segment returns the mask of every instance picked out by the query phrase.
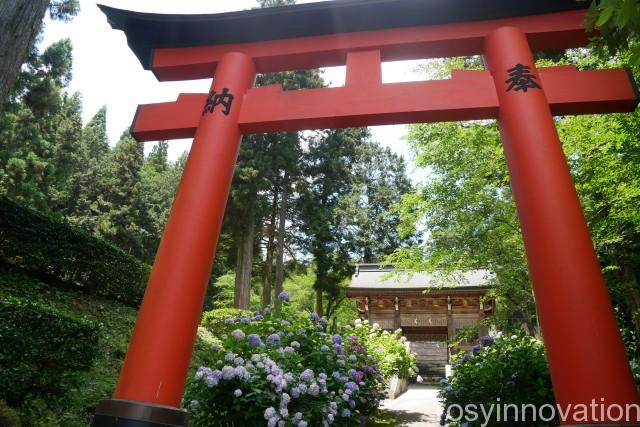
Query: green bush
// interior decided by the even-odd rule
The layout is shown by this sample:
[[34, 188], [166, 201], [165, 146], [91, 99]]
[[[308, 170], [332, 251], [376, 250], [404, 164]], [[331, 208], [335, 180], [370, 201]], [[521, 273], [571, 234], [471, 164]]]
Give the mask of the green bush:
[[[448, 408], [472, 405], [479, 409], [482, 404], [486, 410], [497, 403], [503, 405], [514, 404], [520, 407], [524, 404], [532, 404], [539, 408], [546, 404], [555, 405], [548, 366], [542, 343], [536, 339], [522, 333], [509, 336], [504, 335], [496, 338], [486, 337], [481, 338], [481, 344], [474, 347], [471, 353], [459, 354], [453, 365], [451, 377], [443, 381], [439, 396], [445, 410], [442, 418], [444, 422]], [[474, 421], [469, 418], [466, 423], [467, 427], [478, 426], [508, 425], [516, 424], [515, 420], [497, 422], [495, 411], [489, 420], [485, 420], [481, 417]], [[558, 424], [553, 422], [549, 423], [539, 422], [531, 425], [544, 426]], [[449, 413], [454, 417], [459, 417], [459, 413]], [[456, 422], [449, 422], [449, 425], [460, 425]]]
[[247, 310], [243, 310], [234, 308], [221, 308], [219, 309], [214, 309], [203, 313], [201, 324], [204, 327], [217, 338], [221, 336], [228, 329], [225, 324], [226, 319], [239, 318], [243, 316], [250, 316], [251, 312]]
[[0, 397], [10, 404], [23, 402], [27, 397], [42, 395], [60, 395], [72, 384], [80, 372], [91, 368], [99, 349], [100, 325], [96, 322], [35, 302], [8, 296], [0, 296], [0, 373]]
[[381, 374], [385, 383], [395, 374], [400, 378], [410, 379], [416, 376], [417, 369], [416, 364], [416, 355], [410, 351], [406, 343], [406, 338], [402, 337], [400, 329], [394, 332], [383, 331], [378, 325], [370, 326], [368, 321], [364, 321], [356, 320], [354, 329], [349, 331], [359, 337], [360, 341], [364, 346], [368, 354], [372, 355], [377, 360], [377, 367]]
[[17, 413], [2, 400], [0, 400], [0, 426], [5, 427], [13, 427], [18, 426], [19, 419]]
[[0, 198], [0, 260], [45, 277], [71, 285], [84, 292], [113, 299], [135, 307], [139, 305], [142, 298], [150, 271], [150, 266], [129, 255], [112, 244], [96, 238], [87, 233], [64, 222], [49, 217], [4, 198]]

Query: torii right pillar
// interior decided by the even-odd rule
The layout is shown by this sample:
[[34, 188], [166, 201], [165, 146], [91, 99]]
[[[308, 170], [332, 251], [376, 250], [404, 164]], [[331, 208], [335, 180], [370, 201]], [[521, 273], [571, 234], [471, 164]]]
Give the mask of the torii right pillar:
[[553, 120], [548, 101], [539, 77], [526, 36], [519, 28], [503, 27], [491, 32], [484, 41], [484, 56], [486, 64], [493, 77], [500, 104], [498, 120], [535, 293], [538, 314], [544, 338], [556, 400], [569, 414], [562, 424], [620, 425], [638, 422], [636, 411], [631, 411], [632, 419], [626, 419], [617, 411], [584, 411], [577, 410], [576, 405], [619, 405], [623, 408], [640, 403], [602, 273]]

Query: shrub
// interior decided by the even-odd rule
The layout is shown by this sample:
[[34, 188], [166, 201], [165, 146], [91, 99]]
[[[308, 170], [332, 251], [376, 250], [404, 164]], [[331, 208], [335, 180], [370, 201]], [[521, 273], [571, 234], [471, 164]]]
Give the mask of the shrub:
[[100, 335], [100, 325], [95, 322], [76, 316], [42, 304], [14, 297], [0, 296], [0, 373], [0, 397], [10, 403], [19, 403], [29, 396], [62, 394], [64, 389], [77, 377], [78, 372], [90, 368], [97, 354]]
[[18, 425], [19, 419], [17, 413], [2, 400], [0, 400], [0, 426], [5, 427], [14, 427]]
[[[547, 404], [555, 405], [550, 376], [542, 342], [521, 332], [510, 336], [503, 335], [496, 338], [483, 337], [480, 344], [474, 347], [471, 353], [459, 354], [453, 365], [451, 377], [443, 381], [439, 396], [444, 408], [459, 404], [462, 408], [469, 404], [484, 405], [487, 411], [498, 402], [502, 405], [514, 404], [519, 407], [523, 404], [532, 404], [538, 407]], [[514, 420], [497, 422], [495, 411], [489, 420], [479, 419], [475, 421], [467, 421], [467, 426], [516, 424]], [[445, 421], [446, 409], [441, 420]], [[539, 422], [537, 426], [548, 425]], [[452, 414], [457, 417], [459, 413]]]
[[364, 421], [376, 408], [382, 395], [382, 379], [377, 371], [373, 357], [367, 354], [357, 335], [347, 333], [332, 335], [324, 331], [327, 321], [313, 313], [294, 312], [286, 303], [280, 311], [265, 310], [262, 314], [257, 312], [249, 316], [227, 320], [222, 337], [222, 345], [211, 347], [206, 366], [199, 367], [189, 378], [185, 395], [185, 405], [195, 426], [250, 426], [258, 423], [270, 426], [318, 426], [323, 425], [352, 426]]
[[205, 328], [212, 333], [214, 337], [219, 337], [226, 331], [227, 327], [225, 323], [226, 320], [234, 318], [239, 318], [243, 316], [248, 316], [252, 313], [250, 311], [233, 308], [221, 308], [219, 309], [214, 309], [203, 313], [201, 324]]
[[409, 379], [415, 377], [417, 372], [416, 361], [416, 355], [410, 351], [406, 343], [406, 338], [401, 335], [401, 329], [394, 332], [383, 331], [377, 324], [370, 326], [368, 321], [364, 321], [356, 320], [355, 327], [349, 331], [358, 336], [360, 340], [363, 344], [368, 354], [372, 355], [377, 360], [377, 366], [386, 385], [391, 376], [396, 375], [400, 378], [404, 378]]
[[112, 244], [92, 236], [85, 232], [62, 221], [49, 217], [4, 198], [0, 198], [0, 260], [57, 281], [68, 284], [86, 293], [107, 297], [135, 307], [139, 305], [142, 298], [150, 271], [150, 266], [129, 255]]

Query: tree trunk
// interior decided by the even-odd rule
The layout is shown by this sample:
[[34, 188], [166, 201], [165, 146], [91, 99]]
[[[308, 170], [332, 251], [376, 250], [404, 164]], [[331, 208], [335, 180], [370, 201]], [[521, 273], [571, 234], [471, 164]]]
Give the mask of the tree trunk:
[[318, 315], [319, 316], [323, 316], [323, 294], [321, 289], [316, 289], [316, 310], [315, 310]]
[[238, 243], [238, 258], [236, 266], [235, 288], [234, 301], [234, 307], [241, 309], [249, 309], [251, 286], [251, 279], [254, 245], [255, 219], [255, 209], [252, 207], [249, 211], [246, 220], [246, 224]]
[[270, 221], [268, 229], [268, 236], [265, 265], [263, 273], [263, 281], [262, 304], [263, 309], [264, 308], [272, 303], [271, 295], [272, 291], [271, 284], [273, 265], [274, 242], [275, 234], [275, 226], [277, 211], [277, 206], [279, 195], [279, 188], [275, 186]]
[[49, 0], [2, 0], [0, 4], [0, 113], [2, 113], [3, 106], [8, 97], [18, 75], [22, 65], [27, 59], [36, 38], [39, 32], [42, 20], [49, 5]]
[[[284, 272], [285, 227], [287, 218], [288, 190], [288, 183], [286, 175], [285, 176], [282, 188], [282, 193], [279, 216], [277, 248], [276, 268], [275, 275], [275, 293], [277, 297], [283, 290]], [[279, 308], [280, 302], [276, 297], [276, 304]]]

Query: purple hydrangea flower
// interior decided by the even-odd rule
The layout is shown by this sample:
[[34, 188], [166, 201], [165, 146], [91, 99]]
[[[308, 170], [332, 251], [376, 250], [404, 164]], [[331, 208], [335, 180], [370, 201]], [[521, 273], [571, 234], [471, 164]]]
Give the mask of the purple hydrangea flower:
[[281, 301], [289, 301], [289, 295], [288, 293], [283, 291], [283, 292], [280, 293], [277, 298]]
[[267, 338], [266, 343], [267, 345], [272, 346], [274, 347], [279, 345], [280, 343], [280, 336], [277, 334], [272, 334]]
[[495, 342], [494, 338], [490, 336], [484, 336], [480, 338], [480, 343], [483, 347], [487, 347], [491, 345]]
[[320, 321], [320, 318], [318, 314], [314, 312], [310, 312], [309, 315], [310, 319], [314, 321]]
[[264, 417], [267, 421], [268, 420], [275, 417], [276, 416], [276, 412], [275, 408], [271, 407], [270, 407], [266, 409], [264, 413]]
[[300, 380], [303, 381], [309, 382], [310, 381], [314, 378], [314, 372], [310, 369], [305, 369], [300, 376]]
[[247, 337], [248, 343], [251, 347], [257, 347], [263, 344], [259, 335], [255, 334], [251, 334]]
[[290, 346], [294, 348], [298, 348], [300, 347], [300, 343], [297, 341], [292, 341], [290, 344]]
[[334, 344], [341, 344], [342, 342], [342, 337], [340, 335], [336, 334], [335, 333], [332, 338]]

